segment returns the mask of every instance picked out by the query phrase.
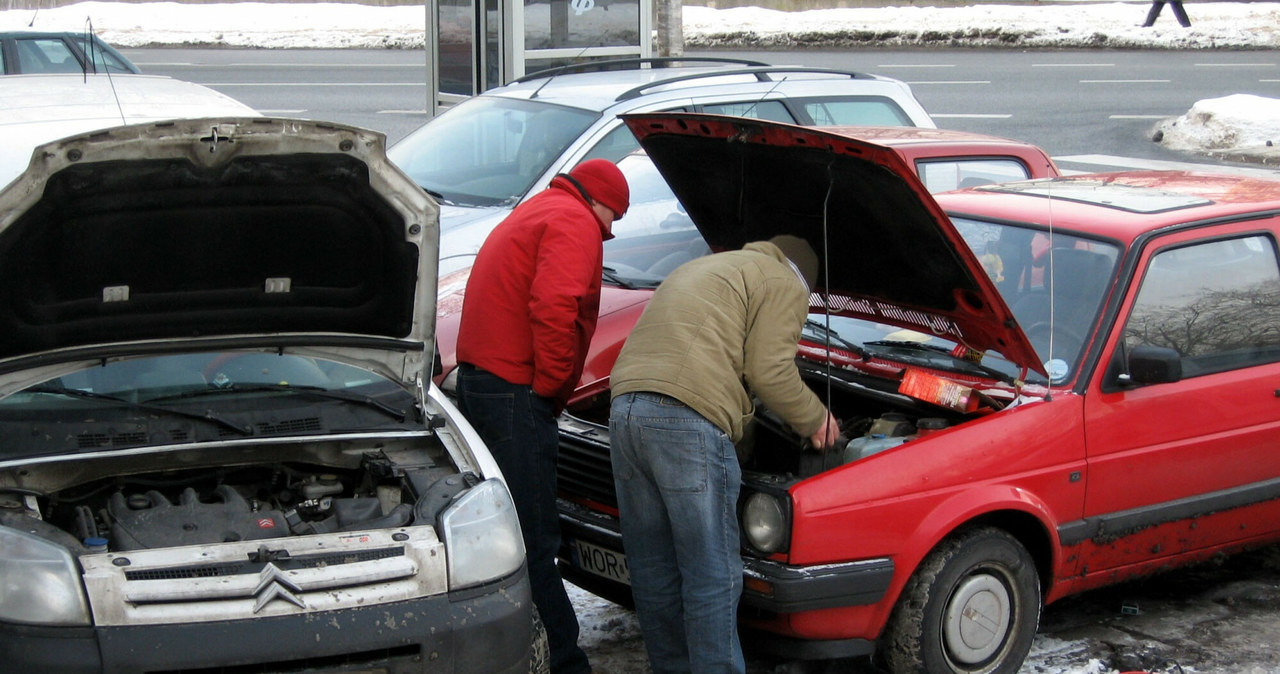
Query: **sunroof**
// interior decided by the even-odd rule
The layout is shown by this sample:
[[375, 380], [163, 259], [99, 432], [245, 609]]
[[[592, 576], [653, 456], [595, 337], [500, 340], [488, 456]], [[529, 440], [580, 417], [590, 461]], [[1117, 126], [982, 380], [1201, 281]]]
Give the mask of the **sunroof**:
[[1065, 181], [1047, 180], [1022, 182], [979, 188], [988, 191], [1016, 193], [1090, 204], [1138, 213], [1156, 213], [1208, 205], [1214, 202], [1204, 197], [1164, 191], [1149, 187], [1130, 185], [1103, 180], [1073, 179]]

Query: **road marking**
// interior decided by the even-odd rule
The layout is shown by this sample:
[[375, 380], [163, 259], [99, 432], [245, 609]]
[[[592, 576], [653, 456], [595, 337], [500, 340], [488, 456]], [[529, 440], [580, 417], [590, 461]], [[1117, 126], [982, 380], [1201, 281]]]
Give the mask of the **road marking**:
[[1177, 116], [1178, 115], [1132, 115], [1114, 114], [1109, 116], [1109, 119], [1134, 119], [1138, 120], [1155, 119], [1164, 119]]
[[1275, 67], [1276, 64], [1272, 63], [1196, 63], [1194, 67]]
[[394, 63], [380, 64], [320, 63], [265, 62], [247, 63], [212, 63], [168, 62], [144, 62], [133, 59], [134, 65], [150, 67], [179, 66], [183, 67], [214, 68], [234, 67], [239, 68], [269, 68], [274, 69], [316, 67], [336, 69], [369, 68], [424, 68], [426, 63]]
[[1031, 67], [1114, 67], [1115, 64], [1109, 63], [1033, 63]]
[[1273, 83], [1280, 82], [1280, 79], [1262, 79], [1258, 81], [1261, 83]]
[[1151, 83], [1168, 83], [1172, 80], [1164, 79], [1143, 79], [1121, 80], [1089, 80], [1079, 80], [1079, 83], [1084, 84], [1100, 83], [1115, 84]]
[[378, 87], [382, 86], [397, 87], [401, 86], [424, 87], [425, 83], [413, 82], [389, 82], [381, 83], [349, 82], [345, 83], [335, 82], [324, 83], [314, 82], [299, 83], [295, 82], [286, 82], [282, 83], [272, 82], [232, 82], [228, 83], [204, 83], [203, 86], [210, 87], [305, 87]]
[[984, 81], [974, 80], [970, 81], [954, 80], [941, 80], [937, 81], [909, 81], [908, 84], [913, 85], [947, 85], [958, 84], [962, 85], [983, 84], [991, 84], [990, 80]]
[[994, 114], [972, 113], [935, 113], [930, 116], [936, 118], [951, 118], [974, 119], [1006, 119], [1011, 117], [1011, 114]]
[[261, 109], [257, 112], [267, 115], [292, 114], [298, 114], [306, 112], [308, 109]]
[[1111, 169], [1174, 170], [1237, 174], [1249, 176], [1280, 179], [1280, 169], [1255, 168], [1186, 162], [1134, 158], [1095, 154], [1053, 157], [1055, 162], [1093, 165], [1107, 167]]
[[427, 110], [423, 109], [412, 110], [410, 109], [396, 110], [379, 110], [374, 114], [405, 114], [410, 115], [423, 114], [427, 114]]

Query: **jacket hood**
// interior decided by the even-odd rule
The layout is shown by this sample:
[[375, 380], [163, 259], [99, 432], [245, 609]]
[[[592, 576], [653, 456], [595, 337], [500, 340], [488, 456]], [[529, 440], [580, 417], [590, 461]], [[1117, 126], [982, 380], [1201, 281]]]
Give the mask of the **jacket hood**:
[[945, 337], [979, 351], [995, 351], [1023, 367], [1043, 374], [1043, 366], [979, 261], [910, 168], [895, 151], [833, 132], [759, 120], [682, 113], [627, 115], [623, 117], [713, 249], [739, 249], [746, 243], [789, 233], [809, 241], [821, 261], [813, 302], [829, 311]]
[[49, 143], [38, 148], [29, 170], [0, 193], [0, 397], [14, 389], [22, 371], [47, 364], [203, 346], [294, 349], [360, 363], [404, 383], [425, 381], [434, 339], [438, 222], [437, 204], [386, 159], [382, 134], [329, 123], [263, 118], [186, 120], [119, 127]]

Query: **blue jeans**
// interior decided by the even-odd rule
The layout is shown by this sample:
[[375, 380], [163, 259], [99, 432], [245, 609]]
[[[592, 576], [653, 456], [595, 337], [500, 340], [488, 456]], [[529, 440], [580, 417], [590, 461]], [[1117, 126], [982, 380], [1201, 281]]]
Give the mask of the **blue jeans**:
[[586, 654], [578, 645], [579, 624], [556, 565], [556, 556], [561, 541], [556, 495], [556, 466], [558, 438], [553, 401], [536, 395], [529, 386], [513, 384], [486, 371], [464, 363], [460, 365], [457, 387], [459, 409], [483, 439], [500, 468], [511, 492], [518, 514], [525, 546], [533, 600], [547, 629], [552, 673], [581, 674], [591, 671]]
[[621, 394], [612, 401], [610, 423], [612, 466], [619, 504], [621, 528], [636, 608], [652, 672], [743, 673], [746, 668], [735, 623], [743, 575], [736, 507], [741, 484], [741, 471], [731, 439], [712, 423], [672, 397], [649, 393]]

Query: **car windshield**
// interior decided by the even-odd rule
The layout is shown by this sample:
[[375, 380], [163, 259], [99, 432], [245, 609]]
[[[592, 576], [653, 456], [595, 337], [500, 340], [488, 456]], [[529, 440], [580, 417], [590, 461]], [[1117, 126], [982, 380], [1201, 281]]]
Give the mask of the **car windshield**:
[[[1094, 326], [1114, 274], [1119, 252], [1114, 244], [1061, 232], [955, 217], [953, 224], [983, 265], [1056, 384], [1066, 383], [1077, 373], [1087, 339]], [[813, 314], [803, 333], [806, 341], [824, 346], [829, 338], [831, 347], [864, 355], [986, 378], [1011, 380], [1022, 375], [1019, 368], [998, 353], [989, 352], [974, 360], [969, 353], [953, 354], [956, 344], [936, 336], [847, 317]], [[1042, 376], [1028, 371], [1028, 383], [1046, 384]]]
[[612, 229], [615, 238], [604, 243], [604, 262], [606, 281], [626, 287], [655, 287], [674, 269], [682, 263], [711, 252], [702, 236], [648, 156], [637, 151], [617, 163], [626, 178], [631, 192], [630, 206], [625, 217], [615, 222]]
[[401, 386], [371, 371], [337, 362], [286, 354], [255, 352], [204, 352], [113, 361], [34, 384], [0, 400], [0, 445], [28, 455], [92, 449], [112, 449], [185, 439], [191, 441], [235, 437], [362, 430], [403, 423], [413, 417], [414, 397]]
[[481, 96], [460, 103], [400, 141], [388, 151], [390, 159], [421, 186], [446, 204], [473, 206], [514, 206], [565, 151], [599, 116], [594, 112], [540, 102]]

